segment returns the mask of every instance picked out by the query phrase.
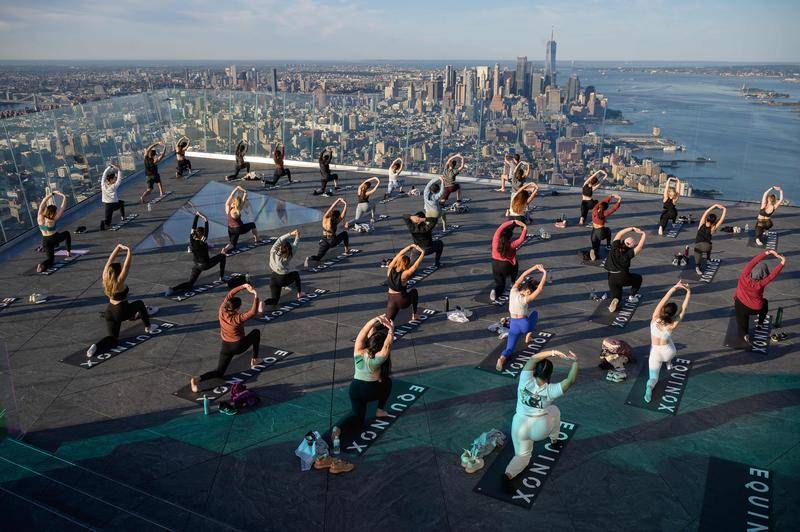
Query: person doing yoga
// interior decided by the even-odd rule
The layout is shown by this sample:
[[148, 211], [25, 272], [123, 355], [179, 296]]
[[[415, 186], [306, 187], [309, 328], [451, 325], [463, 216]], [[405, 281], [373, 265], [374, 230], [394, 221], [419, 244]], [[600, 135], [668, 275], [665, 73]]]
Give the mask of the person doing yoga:
[[[625, 286], [631, 286], [631, 293], [628, 299], [631, 303], [638, 301], [638, 293], [643, 279], [641, 275], [630, 272], [631, 260], [640, 253], [645, 244], [646, 236], [645, 232], [635, 227], [627, 227], [616, 234], [612, 243], [612, 248], [604, 265], [608, 275], [608, 281], [611, 300], [608, 310], [615, 313], [622, 296], [622, 291]], [[627, 233], [634, 232], [639, 235], [638, 244], [633, 237], [623, 238]]]
[[[762, 326], [765, 321], [769, 307], [767, 299], [762, 296], [767, 285], [773, 281], [785, 266], [786, 258], [773, 250], [768, 250], [753, 257], [745, 267], [739, 276], [734, 297], [734, 304], [738, 335], [745, 342], [750, 343], [749, 332], [749, 316], [758, 314], [757, 326]], [[767, 264], [762, 261], [771, 255], [781, 262], [771, 271]]]
[[250, 173], [250, 162], [245, 161], [244, 157], [249, 147], [247, 142], [243, 140], [240, 140], [235, 149], [235, 170], [234, 174], [226, 176], [226, 181], [237, 180], [241, 170], [245, 170], [245, 174]]
[[333, 440], [339, 439], [343, 431], [352, 433], [361, 431], [365, 422], [367, 407], [370, 402], [377, 401], [376, 418], [384, 418], [389, 415], [384, 408], [392, 390], [392, 380], [388, 373], [394, 330], [393, 322], [382, 315], [370, 320], [364, 325], [356, 337], [354, 349], [354, 376], [349, 388], [349, 395], [351, 406], [350, 414], [336, 422], [330, 434]]
[[273, 152], [273, 163], [275, 167], [272, 180], [267, 180], [265, 176], [263, 182], [265, 187], [268, 186], [275, 186], [281, 177], [286, 176], [290, 184], [292, 183], [291, 171], [284, 166], [285, 152], [285, 146], [281, 144], [277, 144]]
[[401, 177], [401, 174], [404, 169], [404, 164], [402, 158], [398, 157], [390, 165], [388, 173], [389, 177], [386, 198], [391, 197], [395, 191], [402, 193], [405, 183], [405, 179]]
[[[521, 274], [517, 279], [511, 289], [509, 296], [509, 312], [510, 316], [509, 333], [507, 338], [506, 347], [498, 358], [496, 365], [496, 370], [501, 373], [507, 359], [515, 350], [519, 337], [525, 334], [525, 344], [529, 343], [533, 336], [533, 332], [538, 320], [538, 311], [528, 309], [532, 302], [540, 295], [546, 282], [547, 272], [543, 265], [536, 264]], [[527, 279], [536, 270], [543, 274], [537, 286], [532, 279]]]
[[[489, 297], [494, 302], [498, 296], [502, 296], [505, 290], [507, 277], [516, 280], [518, 273], [518, 264], [516, 256], [517, 250], [524, 242], [527, 235], [527, 226], [520, 220], [509, 220], [500, 225], [495, 232], [491, 243], [492, 265], [492, 272], [494, 279], [494, 286], [491, 290]], [[513, 239], [514, 227], [521, 227], [521, 233], [517, 239]]]
[[456, 181], [457, 177], [463, 169], [465, 164], [465, 159], [460, 153], [456, 153], [448, 158], [443, 175], [444, 192], [440, 200], [441, 204], [445, 204], [451, 193], [456, 192], [456, 203], [460, 202], [461, 198], [461, 187]]
[[347, 228], [356, 224], [363, 224], [368, 225], [370, 230], [373, 228], [375, 217], [375, 204], [372, 197], [378, 189], [380, 185], [380, 179], [374, 176], [364, 181], [359, 185], [357, 192], [357, 197], [358, 201], [354, 218], [344, 226]]
[[[132, 260], [132, 253], [129, 247], [118, 243], [105, 264], [102, 275], [103, 290], [109, 301], [103, 314], [106, 324], [107, 333], [105, 337], [90, 346], [86, 352], [87, 358], [91, 358], [98, 350], [102, 353], [117, 346], [121, 326], [124, 321], [141, 319], [144, 325], [145, 333], [150, 333], [152, 329], [149, 317], [158, 310], [151, 306], [149, 311], [142, 300], [132, 302], [128, 302], [129, 288], [126, 283]], [[116, 260], [121, 251], [125, 251], [126, 255], [122, 265]]]
[[[714, 204], [705, 211], [700, 220], [696, 237], [694, 249], [695, 269], [697, 276], [703, 276], [702, 260], [704, 255], [707, 261], [710, 259], [712, 248], [712, 235], [719, 229], [725, 218], [727, 210], [722, 204]], [[713, 212], [714, 209], [718, 209], [722, 212], [719, 217]]]
[[675, 224], [678, 214], [676, 206], [679, 200], [680, 180], [676, 177], [672, 176], [667, 179], [665, 184], [664, 193], [662, 199], [662, 211], [659, 222], [658, 234], [663, 235], [668, 222]]
[[255, 222], [243, 223], [241, 217], [241, 212], [247, 201], [247, 190], [238, 185], [231, 193], [225, 203], [225, 210], [226, 214], [229, 239], [229, 243], [223, 248], [222, 253], [226, 253], [237, 248], [239, 237], [245, 233], [252, 232], [254, 243], [258, 243], [259, 239]]
[[[198, 211], [195, 214], [189, 238], [189, 248], [193, 257], [193, 264], [189, 280], [167, 289], [164, 294], [165, 297], [170, 297], [177, 292], [188, 291], [192, 289], [203, 271], [208, 270], [219, 264], [219, 278], [220, 282], [224, 281], [226, 262], [227, 257], [223, 252], [210, 257], [207, 241], [209, 234], [209, 222], [206, 216]], [[199, 219], [203, 219], [204, 223], [204, 227], [198, 227], [198, 223]]]
[[[164, 159], [167, 153], [167, 148], [163, 141], [159, 141], [149, 146], [145, 151], [144, 160], [144, 165], [147, 188], [140, 198], [141, 203], [146, 203], [149, 196], [153, 191], [155, 185], [159, 186], [158, 187], [161, 198], [165, 195], [158, 168], [158, 163]], [[155, 147], [162, 146], [162, 151], [158, 154]]]
[[104, 171], [100, 180], [101, 194], [101, 199], [104, 206], [104, 218], [99, 225], [102, 232], [111, 226], [112, 216], [116, 210], [120, 210], [121, 221], [125, 219], [124, 201], [120, 200], [118, 194], [118, 189], [122, 181], [122, 174], [120, 169], [114, 165], [109, 165]]
[[[337, 198], [331, 205], [325, 213], [322, 220], [323, 237], [319, 242], [318, 252], [316, 254], [306, 258], [305, 263], [306, 268], [310, 267], [311, 262], [320, 262], [329, 250], [343, 243], [345, 255], [349, 253], [349, 233], [345, 230], [337, 234], [337, 228], [346, 215], [347, 209], [347, 202], [342, 198]], [[339, 204], [343, 205], [341, 210], [336, 208]]]
[[[215, 378], [219, 379], [223, 378], [228, 367], [234, 356], [241, 354], [252, 348], [252, 355], [250, 363], [251, 368], [261, 363], [259, 356], [261, 335], [259, 329], [254, 329], [245, 335], [245, 322], [257, 315], [259, 300], [256, 290], [249, 284], [245, 284], [231, 290], [225, 297], [218, 311], [218, 318], [220, 326], [221, 346], [219, 354], [218, 365], [216, 369], [190, 379], [191, 392], [198, 393], [200, 384], [204, 381]], [[253, 301], [249, 310], [245, 312], [239, 312], [243, 301], [235, 295], [245, 289], [253, 295]]]
[[[684, 318], [690, 300], [691, 292], [690, 287], [684, 281], [680, 281], [667, 291], [654, 310], [650, 323], [651, 346], [648, 362], [649, 372], [649, 377], [646, 384], [644, 396], [644, 402], [650, 403], [652, 396], [652, 392], [658, 381], [661, 365], [666, 362], [668, 371], [672, 369], [671, 361], [676, 354], [676, 349], [672, 339], [672, 334], [677, 326]], [[677, 304], [669, 301], [675, 292], [682, 288], [686, 293], [680, 311]]]
[[431, 179], [426, 185], [423, 191], [423, 201], [426, 218], [432, 218], [437, 220], [441, 219], [443, 230], [446, 230], [446, 215], [440, 202], [444, 192], [444, 178], [440, 176]]
[[528, 214], [530, 207], [538, 192], [539, 188], [537, 184], [533, 183], [524, 184], [520, 189], [513, 193], [509, 203], [509, 207], [506, 211], [506, 217], [526, 223], [529, 221]]
[[321, 186], [319, 190], [314, 190], [314, 195], [322, 195], [325, 197], [329, 197], [330, 195], [328, 191], [328, 183], [333, 182], [335, 190], [339, 188], [338, 183], [338, 174], [334, 173], [331, 173], [330, 166], [333, 154], [333, 149], [329, 146], [322, 150], [319, 157], [318, 162], [320, 170], [321, 180]]
[[[606, 225], [607, 218], [617, 211], [621, 204], [622, 198], [616, 193], [606, 197], [593, 207], [592, 212], [592, 231], [590, 237], [591, 242], [590, 259], [594, 261], [598, 260], [600, 243], [604, 238], [606, 241], [606, 245], [610, 247], [611, 241], [611, 234], [610, 230]], [[618, 200], [612, 205], [610, 205], [612, 198]]]
[[[564, 446], [558, 439], [560, 430], [561, 416], [560, 410], [552, 403], [566, 393], [575, 384], [579, 366], [576, 354], [570, 350], [567, 354], [556, 350], [548, 350], [536, 354], [527, 360], [519, 375], [516, 410], [512, 422], [511, 433], [514, 450], [514, 456], [509, 462], [505, 470], [503, 481], [505, 492], [514, 494], [516, 490], [512, 482], [529, 464], [535, 442], [550, 439], [550, 450], [558, 451]], [[553, 369], [552, 356], [571, 361], [571, 366], [567, 377], [560, 382], [550, 383]]]
[[510, 185], [512, 193], [516, 192], [526, 185], [526, 181], [531, 172], [532, 167], [531, 167], [530, 163], [522, 161], [518, 163], [512, 170]]
[[[424, 249], [415, 244], [410, 244], [398, 252], [387, 268], [387, 278], [388, 294], [386, 312], [388, 319], [393, 321], [400, 310], [410, 307], [412, 308], [411, 321], [418, 320], [418, 293], [417, 288], [407, 289], [407, 282], [414, 274], [422, 262], [425, 256]], [[416, 260], [412, 263], [408, 253], [412, 250], [416, 250], [419, 254]]]
[[[279, 302], [282, 289], [291, 285], [295, 286], [297, 299], [304, 297], [299, 272], [290, 269], [290, 263], [297, 251], [299, 243], [300, 231], [296, 229], [279, 237], [270, 249], [269, 258], [269, 265], [271, 270], [270, 285], [270, 297], [264, 302], [264, 306], [277, 307]], [[264, 313], [263, 307], [259, 312]]]
[[413, 241], [416, 245], [423, 249], [426, 255], [435, 254], [435, 259], [434, 266], [439, 269], [442, 265], [440, 261], [444, 248], [444, 244], [441, 239], [434, 240], [432, 235], [433, 229], [437, 223], [437, 218], [427, 218], [424, 212], [420, 211], [412, 215], [403, 216], [403, 219], [409, 231]]
[[[771, 219], [772, 216], [783, 201], [784, 196], [781, 188], [777, 186], [773, 186], [764, 192], [761, 202], [760, 207], [755, 226], [755, 242], [759, 247], [764, 245], [762, 238], [764, 233], [772, 228], [774, 224]], [[779, 194], [777, 197], [773, 192], [773, 190]]]
[[586, 218], [596, 205], [597, 201], [593, 199], [593, 194], [601, 185], [607, 177], [607, 172], [600, 170], [595, 172], [586, 179], [582, 187], [582, 192], [580, 210], [579, 226], [583, 226], [585, 224]]
[[[46, 256], [45, 260], [37, 265], [36, 271], [40, 273], [51, 267], [55, 261], [55, 249], [63, 242], [65, 241], [67, 256], [71, 257], [71, 235], [69, 231], [57, 232], [57, 223], [65, 211], [67, 199], [65, 195], [58, 191], [53, 191], [45, 196], [40, 203], [37, 215], [37, 219], [38, 227], [42, 235], [42, 243]], [[53, 196], [59, 196], [61, 200], [59, 206], [49, 203]]]
[[500, 188], [494, 190], [504, 192], [506, 189], [506, 183], [510, 181], [514, 173], [515, 168], [519, 163], [521, 159], [520, 154], [505, 154], [503, 161], [503, 168], [500, 180], [501, 181]]
[[176, 172], [176, 178], [183, 178], [187, 171], [191, 174], [192, 170], [191, 161], [186, 156], [186, 152], [190, 144], [190, 140], [187, 136], [182, 136], [175, 145], [175, 151], [177, 163]]

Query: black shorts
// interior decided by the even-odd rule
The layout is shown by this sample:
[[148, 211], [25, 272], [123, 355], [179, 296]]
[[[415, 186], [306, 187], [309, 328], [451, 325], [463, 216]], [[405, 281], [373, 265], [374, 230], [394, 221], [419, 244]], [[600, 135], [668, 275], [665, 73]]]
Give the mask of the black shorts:
[[160, 175], [156, 174], [157, 175], [150, 176], [146, 176], [147, 188], [149, 190], [153, 190], [154, 186], [156, 183], [160, 184], [161, 182]]

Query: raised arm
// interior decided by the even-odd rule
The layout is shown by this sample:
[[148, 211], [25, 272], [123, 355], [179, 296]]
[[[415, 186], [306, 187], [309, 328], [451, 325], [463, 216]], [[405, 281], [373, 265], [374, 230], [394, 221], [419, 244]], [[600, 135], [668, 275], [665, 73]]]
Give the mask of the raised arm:
[[547, 275], [546, 269], [542, 265], [538, 265], [540, 268], [541, 273], [542, 271], [542, 276], [537, 287], [531, 294], [526, 297], [527, 301], [530, 302], [537, 298], [541, 293], [544, 287], [546, 281]]
[[537, 264], [529, 268], [519, 275], [514, 284], [512, 288], [517, 288], [529, 275], [535, 271], [539, 271], [545, 273], [544, 267], [540, 264]]
[[145, 154], [149, 153], [149, 151], [154, 149], [159, 145], [159, 141], [157, 141], [152, 144], [145, 149]]
[[[518, 238], [510, 244], [512, 248], [516, 250], [523, 244], [525, 239], [527, 235], [527, 225], [521, 221], [517, 220], [512, 220], [514, 221], [506, 223], [513, 223], [521, 228], [521, 232]], [[496, 247], [496, 242], [493, 246]]]
[[372, 187], [365, 193], [369, 196], [370, 196], [375, 193], [378, 189], [380, 185], [380, 180], [378, 177], [374, 176], [366, 180], [365, 182], [369, 182], [371, 181], [374, 183]]
[[60, 196], [61, 200], [54, 219], [57, 219], [61, 217], [66, 207], [67, 198], [64, 194], [59, 191], [54, 191], [53, 194]]
[[774, 187], [770, 187], [763, 193], [760, 205], [761, 210], [762, 209], [766, 208], [767, 204], [768, 197]]
[[622, 240], [623, 236], [630, 232], [634, 231], [636, 228], [632, 226], [620, 230], [614, 237], [612, 240]]
[[663, 308], [669, 301], [673, 295], [682, 285], [682, 283], [678, 282], [667, 291], [658, 303], [654, 309], [650, 320], [657, 320], [659, 317]]
[[727, 208], [720, 204], [714, 205], [721, 211], [717, 221], [715, 225], [711, 229], [712, 233], [717, 231], [724, 221], [727, 213]]
[[523, 371], [533, 371], [535, 365], [540, 361], [552, 357], [557, 357], [573, 361], [567, 378], [560, 382], [563, 393], [566, 393], [575, 382], [577, 377], [578, 369], [577, 355], [570, 350], [567, 354], [557, 350], [544, 350], [528, 358], [522, 370]]
[[560, 384], [562, 393], [566, 393], [576, 381], [577, 377], [579, 364], [578, 363], [577, 358], [574, 353], [570, 352], [573, 361], [569, 371], [568, 375]]
[[601, 174], [596, 183], [592, 186], [593, 190], [595, 190], [600, 187], [607, 177], [607, 173], [603, 170], [599, 170], [592, 174], [592, 177], [596, 176], [599, 174]]
[[425, 256], [424, 250], [418, 245], [415, 244], [411, 246], [417, 250], [419, 254], [415, 262], [408, 267], [401, 275], [403, 282], [407, 281], [416, 271], [422, 262]]
[[161, 152], [156, 159], [156, 162], [159, 162], [164, 159], [167, 153], [167, 148], [166, 144], [162, 141], [159, 141], [157, 144], [162, 146], [162, 150]]
[[609, 205], [609, 207], [605, 212], [606, 217], [607, 217], [616, 212], [619, 208], [621, 204], [622, 200], [621, 196], [617, 194], [613, 194], [609, 197], [616, 199], [615, 203]]
[[53, 193], [48, 193], [42, 200], [39, 205], [38, 214], [40, 217], [44, 215], [44, 212], [49, 203], [49, 202], [53, 195]]
[[[531, 170], [531, 166], [530, 163], [524, 161], [519, 164], [524, 164], [525, 170], [523, 177], [523, 178], [527, 178], [530, 174]], [[537, 185], [537, 189], [538, 191], [538, 187]]]
[[[364, 325], [357, 335], [354, 348], [356, 352], [363, 352], [367, 347], [366, 341], [371, 331], [380, 323], [386, 325], [387, 321], [391, 325], [391, 321], [387, 320], [385, 316], [381, 315], [370, 320], [364, 324]], [[391, 345], [393, 326], [391, 326], [389, 334], [382, 350], [388, 349]]]
[[402, 157], [399, 157], [394, 160], [390, 166], [394, 166], [395, 163], [399, 163], [399, 167], [396, 173], [397, 173], [398, 176], [404, 169], [404, 163]]
[[387, 268], [387, 278], [391, 271], [396, 265], [399, 261], [401, 257], [403, 257], [410, 249], [414, 248], [414, 244], [409, 244], [398, 252], [389, 264]]
[[236, 196], [238, 191], [238, 187], [232, 190], [228, 198], [226, 199], [225, 204], [225, 208], [226, 214], [229, 209], [230, 211], [231, 204], [234, 199]]
[[706, 222], [707, 216], [713, 211], [716, 206], [716, 204], [707, 208], [702, 215], [699, 222], [698, 229], [704, 226]]
[[639, 235], [639, 239], [637, 245], [633, 248], [634, 255], [638, 255], [642, 250], [645, 244], [646, 238], [646, 233], [642, 230], [638, 228], [634, 227], [633, 230], [635, 232]]
[[680, 198], [680, 184], [681, 182], [679, 178], [675, 177], [670, 179], [675, 183], [674, 186], [676, 193], [674, 201], [673, 199], [673, 204], [677, 204]]
[[119, 244], [120, 249], [126, 251], [126, 256], [123, 262], [121, 272], [119, 276], [118, 281], [121, 285], [126, 280], [130, 267], [132, 260], [132, 253], [129, 247], [125, 245]]

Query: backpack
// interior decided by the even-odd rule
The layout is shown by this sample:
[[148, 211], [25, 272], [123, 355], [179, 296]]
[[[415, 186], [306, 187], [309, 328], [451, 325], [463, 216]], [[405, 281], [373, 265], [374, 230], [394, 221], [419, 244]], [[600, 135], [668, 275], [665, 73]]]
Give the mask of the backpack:
[[602, 344], [602, 348], [600, 356], [601, 361], [599, 367], [605, 370], [614, 370], [622, 368], [628, 363], [635, 363], [635, 359], [633, 355], [633, 349], [627, 342], [614, 338], [604, 338]]
[[237, 382], [232, 387], [230, 393], [230, 403], [237, 409], [248, 407], [254, 407], [260, 404], [260, 398], [257, 394], [250, 390], [241, 382]]

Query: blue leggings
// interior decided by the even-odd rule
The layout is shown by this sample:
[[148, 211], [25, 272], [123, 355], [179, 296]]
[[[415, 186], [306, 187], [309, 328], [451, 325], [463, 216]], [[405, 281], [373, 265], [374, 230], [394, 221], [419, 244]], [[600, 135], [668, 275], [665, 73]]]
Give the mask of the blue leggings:
[[509, 331], [506, 348], [500, 355], [506, 357], [513, 353], [519, 338], [521, 336], [533, 331], [538, 321], [538, 310], [533, 310], [527, 319], [523, 318], [511, 318], [510, 322]]

